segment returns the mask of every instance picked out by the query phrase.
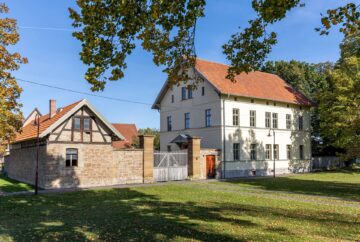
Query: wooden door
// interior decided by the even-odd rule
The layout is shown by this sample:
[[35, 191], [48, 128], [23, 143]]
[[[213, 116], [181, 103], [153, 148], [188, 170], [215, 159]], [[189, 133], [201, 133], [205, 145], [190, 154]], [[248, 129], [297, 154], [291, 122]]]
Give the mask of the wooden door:
[[206, 158], [206, 172], [208, 180], [210, 178], [215, 178], [216, 173], [215, 170], [215, 156], [213, 155], [207, 155]]

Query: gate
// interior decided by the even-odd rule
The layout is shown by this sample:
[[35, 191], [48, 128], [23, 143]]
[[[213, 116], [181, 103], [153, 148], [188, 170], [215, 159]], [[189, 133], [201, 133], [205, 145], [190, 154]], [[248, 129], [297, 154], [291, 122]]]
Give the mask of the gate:
[[154, 179], [156, 181], [168, 181], [183, 180], [188, 178], [188, 156], [187, 151], [180, 151], [176, 152], [155, 152], [154, 155], [154, 169], [153, 167]]

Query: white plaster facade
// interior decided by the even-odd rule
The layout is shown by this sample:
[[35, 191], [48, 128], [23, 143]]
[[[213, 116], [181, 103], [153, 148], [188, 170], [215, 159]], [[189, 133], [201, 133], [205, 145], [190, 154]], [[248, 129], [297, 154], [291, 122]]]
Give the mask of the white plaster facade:
[[[181, 94], [183, 85], [175, 86], [168, 88], [162, 90], [163, 95], [158, 97], [159, 104], [153, 108], [159, 108], [160, 114], [160, 140], [161, 150], [168, 150], [170, 145], [172, 150], [178, 150], [177, 145], [169, 143], [180, 134], [186, 134], [201, 137], [201, 147], [205, 148], [218, 149], [222, 151], [222, 161], [226, 161], [229, 166], [234, 165], [236, 169], [244, 169], [249, 170], [256, 169], [260, 169], [259, 166], [265, 166], [268, 171], [272, 167], [274, 138], [272, 133], [275, 132], [275, 143], [279, 148], [279, 156], [276, 160], [278, 166], [276, 169], [282, 168], [288, 170], [289, 164], [291, 160], [311, 160], [310, 121], [310, 107], [276, 101], [259, 99], [248, 97], [239, 97], [220, 94], [212, 84], [208, 81], [204, 80], [197, 85], [197, 89], [193, 91], [193, 98], [182, 100]], [[250, 156], [250, 148], [251, 144], [256, 144], [256, 161], [262, 161], [267, 163], [259, 164], [254, 164]], [[233, 144], [238, 143], [240, 147], [239, 157], [238, 161], [243, 163], [234, 162]], [[205, 109], [211, 109], [211, 123], [210, 127], [206, 127], [205, 122]], [[239, 109], [239, 125], [233, 125], [233, 109]], [[256, 122], [255, 127], [250, 127], [250, 111], [256, 111]], [[271, 129], [265, 126], [265, 112], [271, 112]], [[278, 127], [273, 129], [272, 113], [277, 113], [278, 117]], [[190, 113], [190, 127], [185, 130], [185, 113]], [[271, 155], [270, 159], [266, 159], [266, 144], [271, 145]], [[289, 130], [286, 126], [286, 115], [291, 114], [291, 126]], [[167, 117], [171, 117], [172, 123], [172, 130], [168, 132], [167, 121]], [[299, 117], [303, 116], [303, 129], [299, 131]], [[303, 158], [300, 157], [300, 144], [303, 148]], [[288, 157], [288, 145], [291, 145], [290, 153], [290, 157]], [[202, 93], [202, 88], [206, 89], [203, 96]]]

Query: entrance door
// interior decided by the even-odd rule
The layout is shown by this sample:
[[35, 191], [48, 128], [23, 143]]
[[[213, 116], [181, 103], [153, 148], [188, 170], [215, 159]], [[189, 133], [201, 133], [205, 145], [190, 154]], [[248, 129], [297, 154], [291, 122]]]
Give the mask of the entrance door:
[[206, 158], [206, 171], [207, 177], [208, 179], [215, 178], [216, 173], [215, 170], [215, 156], [213, 155], [207, 155]]

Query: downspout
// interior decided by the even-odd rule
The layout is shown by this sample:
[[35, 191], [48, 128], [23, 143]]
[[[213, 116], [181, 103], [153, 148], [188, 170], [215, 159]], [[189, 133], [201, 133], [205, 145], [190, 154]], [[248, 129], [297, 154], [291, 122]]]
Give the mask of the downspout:
[[226, 146], [225, 139], [226, 141], [225, 126], [226, 122], [225, 121], [225, 99], [223, 99], [223, 153], [222, 151], [223, 155], [223, 177], [225, 180], [226, 176]]

